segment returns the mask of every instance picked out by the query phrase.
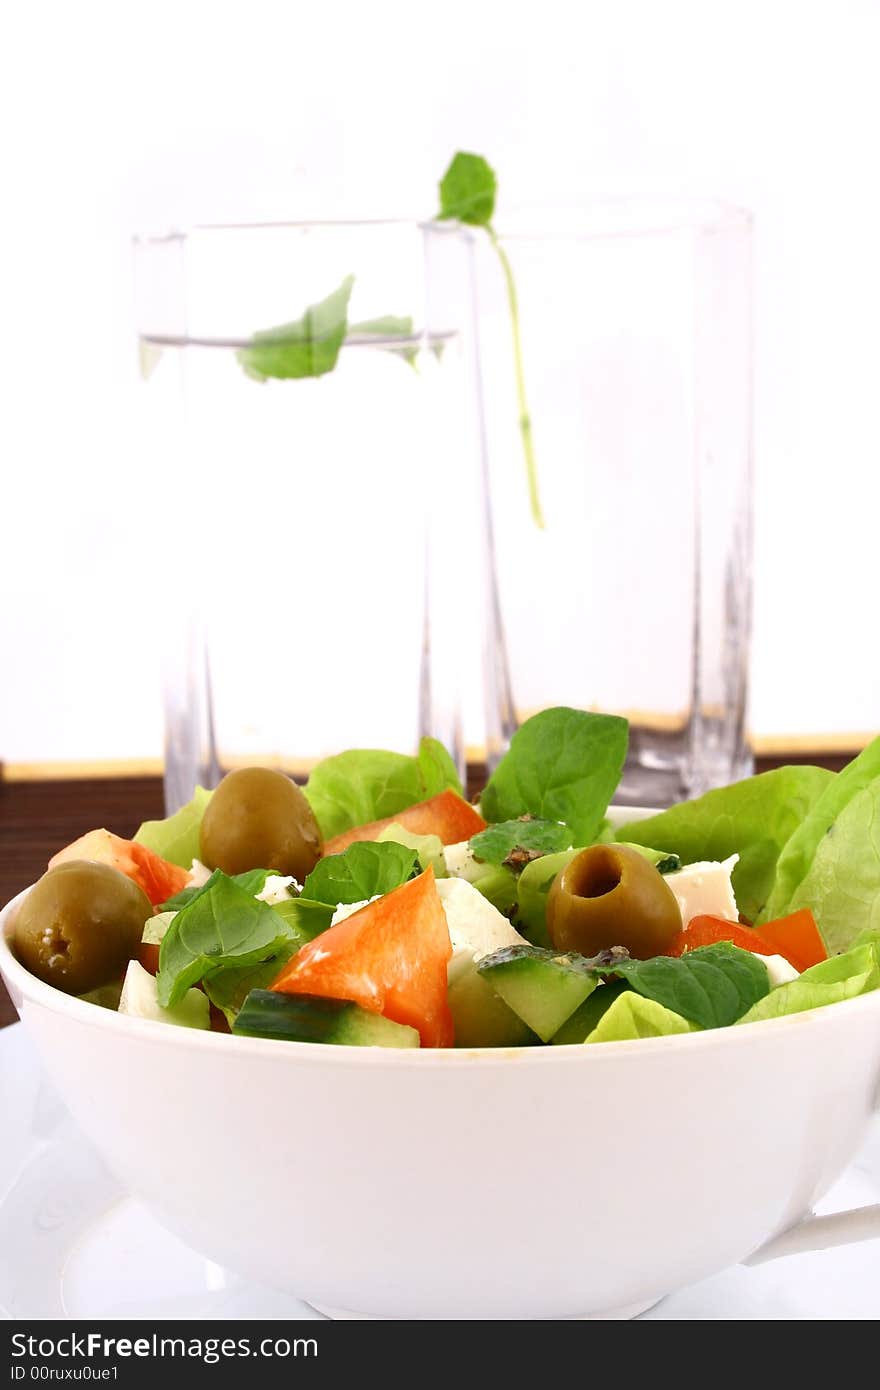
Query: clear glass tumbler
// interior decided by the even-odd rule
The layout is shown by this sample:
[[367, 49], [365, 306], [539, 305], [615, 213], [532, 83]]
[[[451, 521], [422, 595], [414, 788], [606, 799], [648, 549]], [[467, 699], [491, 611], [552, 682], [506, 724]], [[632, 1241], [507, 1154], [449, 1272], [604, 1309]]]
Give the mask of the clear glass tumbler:
[[481, 562], [471, 548], [459, 554], [453, 538], [457, 501], [480, 474], [473, 360], [466, 346], [472, 305], [469, 233], [456, 227], [379, 222], [198, 228], [136, 243], [136, 284], [142, 370], [148, 385], [142, 425], [143, 461], [155, 510], [156, 553], [144, 558], [155, 584], [165, 666], [166, 798], [169, 813], [189, 798], [196, 783], [212, 787], [229, 768], [258, 762], [302, 776], [322, 756], [356, 745], [412, 752], [422, 734], [440, 738], [464, 772], [460, 687], [468, 648], [455, 635], [463, 602]]
[[[489, 643], [491, 764], [523, 717], [558, 703], [624, 714], [631, 720], [631, 747], [619, 798], [630, 804], [660, 805], [743, 776], [751, 769], [746, 730], [751, 593], [752, 342], [751, 223], [747, 213], [711, 203], [626, 201], [509, 224], [498, 231], [501, 253], [512, 273], [518, 305], [524, 396], [517, 393], [509, 284], [489, 237], [479, 241], [478, 301], [497, 588], [494, 632]], [[527, 489], [521, 420], [525, 413], [530, 424], [541, 527]]]

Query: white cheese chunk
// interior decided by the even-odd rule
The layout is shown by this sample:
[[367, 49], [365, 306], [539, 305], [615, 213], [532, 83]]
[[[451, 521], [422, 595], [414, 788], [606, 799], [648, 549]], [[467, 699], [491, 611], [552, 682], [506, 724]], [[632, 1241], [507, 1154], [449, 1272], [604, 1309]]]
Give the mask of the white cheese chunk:
[[485, 872], [487, 866], [477, 864], [468, 840], [456, 844], [444, 846], [443, 852], [447, 873], [451, 876], [471, 880], [481, 872]]
[[382, 895], [376, 895], [365, 900], [350, 904], [339, 904], [334, 911], [331, 921], [330, 926], [335, 926], [366, 906], [375, 901]]
[[504, 915], [469, 883], [463, 879], [455, 877], [437, 881], [437, 890], [443, 906], [454, 952], [448, 970], [450, 980], [463, 968], [504, 946], [528, 944]]
[[699, 862], [688, 865], [678, 871], [664, 875], [664, 880], [675, 896], [680, 908], [684, 928], [694, 916], [706, 914], [734, 922], [738, 921], [739, 915], [731, 880], [731, 874], [738, 860], [739, 855], [734, 855], [722, 862]]
[[210, 1026], [210, 1007], [208, 997], [201, 989], [190, 988], [179, 1003], [169, 1008], [164, 1008], [159, 1004], [156, 978], [143, 968], [137, 960], [131, 959], [127, 969], [117, 1012], [133, 1017], [207, 1030]]
[[297, 893], [301, 891], [301, 886], [293, 876], [269, 875], [261, 892], [255, 895], [257, 900], [273, 905], [288, 901], [295, 895], [287, 890], [293, 885]]
[[193, 859], [191, 868], [189, 872], [187, 887], [201, 887], [208, 881], [211, 876], [212, 871], [200, 861], [197, 859]]
[[760, 956], [767, 969], [771, 989], [797, 979], [800, 973], [785, 957], [778, 955]]

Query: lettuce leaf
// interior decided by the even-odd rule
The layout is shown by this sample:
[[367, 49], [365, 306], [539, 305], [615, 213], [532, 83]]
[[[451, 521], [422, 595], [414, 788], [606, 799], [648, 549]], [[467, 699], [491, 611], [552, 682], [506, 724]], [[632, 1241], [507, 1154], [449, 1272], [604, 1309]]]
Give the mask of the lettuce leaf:
[[142, 822], [134, 837], [136, 841], [168, 861], [186, 869], [190, 868], [193, 860], [198, 858], [200, 850], [199, 839], [201, 822], [206, 807], [213, 793], [198, 785], [191, 800], [170, 818]]
[[803, 972], [797, 980], [777, 987], [756, 1003], [737, 1022], [743, 1024], [790, 1015], [852, 998], [877, 988], [880, 984], [880, 967], [878, 963], [878, 947], [873, 944], [866, 944], [841, 955], [832, 957]]
[[586, 1038], [586, 1044], [629, 1040], [685, 1033], [697, 1030], [696, 1026], [683, 1017], [656, 1001], [639, 995], [627, 989], [610, 1003], [594, 1029]]
[[771, 921], [787, 913], [794, 894], [808, 872], [822, 839], [851, 800], [880, 776], [880, 736], [873, 741], [834, 778], [786, 843], [778, 860], [774, 884], [763, 915], [763, 920]]
[[681, 803], [655, 816], [619, 828], [616, 839], [680, 854], [683, 864], [704, 861], [722, 861], [736, 852], [740, 857], [732, 876], [738, 907], [750, 921], [756, 921], [763, 912], [772, 889], [777, 863], [785, 845], [835, 779], [834, 772], [806, 765], [779, 768], [707, 793], [692, 801]]
[[443, 844], [439, 836], [431, 834], [427, 835], [419, 835], [411, 832], [398, 823], [392, 823], [379, 833], [375, 843], [393, 842], [415, 851], [422, 869], [432, 868], [436, 878], [448, 877]]
[[313, 769], [304, 790], [326, 840], [354, 827], [394, 816], [408, 807], [448, 789], [463, 793], [454, 763], [446, 749], [436, 739], [422, 738], [416, 757], [385, 750], [355, 749], [325, 759]]
[[810, 907], [829, 954], [848, 950], [862, 933], [880, 931], [880, 781], [879, 777], [852, 797], [825, 833], [816, 850], [809, 868], [790, 899], [786, 911], [792, 912], [802, 907]]
[[600, 830], [605, 812], [620, 779], [628, 744], [628, 722], [617, 716], [596, 714], [565, 707], [544, 710], [524, 722], [513, 736], [509, 750], [501, 760], [481, 796], [481, 813], [490, 822], [510, 821], [524, 815], [567, 824], [576, 843], [589, 844]]

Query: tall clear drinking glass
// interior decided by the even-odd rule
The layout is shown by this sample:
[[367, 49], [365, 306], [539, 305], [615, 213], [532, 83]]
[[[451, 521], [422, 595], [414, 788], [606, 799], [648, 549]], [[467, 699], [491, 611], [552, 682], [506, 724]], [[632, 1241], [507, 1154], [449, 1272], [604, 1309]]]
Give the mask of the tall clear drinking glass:
[[460, 691], [467, 649], [455, 635], [473, 552], [448, 560], [458, 479], [479, 476], [472, 359], [465, 347], [472, 304], [468, 234], [456, 228], [383, 222], [202, 228], [137, 242], [138, 327], [148, 403], [143, 420], [143, 452], [152, 496], [162, 498], [155, 554], [144, 558], [157, 592], [157, 619], [165, 655], [166, 799], [169, 813], [189, 798], [196, 783], [212, 787], [230, 767], [258, 763], [304, 775], [317, 759], [351, 746], [388, 748], [411, 754], [425, 733], [440, 738], [464, 771]]
[[[518, 304], [523, 392], [518, 394], [508, 278], [488, 237], [479, 244], [478, 302], [497, 583], [496, 622], [489, 643], [491, 763], [524, 716], [555, 703], [625, 714], [631, 721], [631, 746], [619, 799], [656, 806], [745, 775], [751, 767], [746, 731], [751, 595], [752, 348], [751, 225], [748, 214], [713, 203], [617, 202], [507, 225], [498, 235]], [[528, 415], [542, 525], [538, 525], [527, 487], [521, 418]]]

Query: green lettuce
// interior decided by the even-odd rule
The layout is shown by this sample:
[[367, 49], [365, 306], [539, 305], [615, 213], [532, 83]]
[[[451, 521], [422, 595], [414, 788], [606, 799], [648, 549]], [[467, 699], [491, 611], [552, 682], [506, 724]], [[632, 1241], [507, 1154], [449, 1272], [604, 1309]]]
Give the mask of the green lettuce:
[[436, 877], [447, 877], [447, 871], [442, 841], [438, 835], [419, 835], [411, 832], [399, 823], [392, 823], [376, 836], [376, 843], [393, 842], [415, 851], [422, 869], [432, 867]]
[[786, 911], [809, 907], [813, 913], [829, 954], [848, 950], [861, 933], [880, 931], [880, 781], [879, 777], [851, 798], [822, 837], [806, 873], [789, 900]]
[[608, 805], [620, 779], [628, 744], [628, 721], [616, 716], [595, 714], [566, 707], [558, 707], [539, 712], [521, 725], [481, 796], [481, 812], [489, 822], [509, 821], [527, 815], [568, 825], [575, 843], [590, 844], [599, 831]]
[[597, 1025], [585, 1040], [587, 1044], [630, 1040], [686, 1033], [696, 1031], [697, 1026], [655, 1000], [641, 996], [627, 989], [617, 997], [603, 1013]]
[[777, 863], [785, 845], [835, 779], [835, 773], [808, 765], [778, 768], [723, 788], [715, 789], [694, 800], [680, 804], [650, 818], [623, 826], [617, 833], [617, 840], [642, 844], [679, 854], [684, 864], [707, 860], [722, 861], [735, 853], [740, 856], [732, 877], [738, 907], [750, 921], [756, 921], [764, 910], [772, 889]]
[[574, 1012], [551, 1039], [552, 1045], [582, 1044], [596, 1028], [605, 1014], [618, 997], [629, 988], [624, 980], [602, 982]]
[[832, 780], [801, 823], [794, 831], [779, 856], [774, 883], [763, 914], [763, 920], [770, 921], [786, 914], [798, 887], [806, 876], [823, 838], [852, 799], [880, 777], [880, 736], [874, 740]]
[[462, 787], [453, 761], [445, 748], [435, 739], [423, 738], [415, 757], [384, 750], [354, 749], [325, 759], [313, 769], [304, 790], [325, 839], [330, 839], [353, 827], [392, 817], [408, 807], [450, 788], [462, 796]]
[[737, 1022], [743, 1024], [790, 1015], [852, 998], [880, 987], [880, 974], [877, 945], [869, 943], [815, 965], [801, 974], [798, 979], [775, 988], [750, 1008]]
[[134, 837], [136, 841], [168, 861], [186, 869], [190, 868], [194, 859], [198, 859], [200, 851], [199, 839], [201, 822], [206, 807], [213, 793], [198, 785], [191, 800], [170, 818], [142, 822]]

